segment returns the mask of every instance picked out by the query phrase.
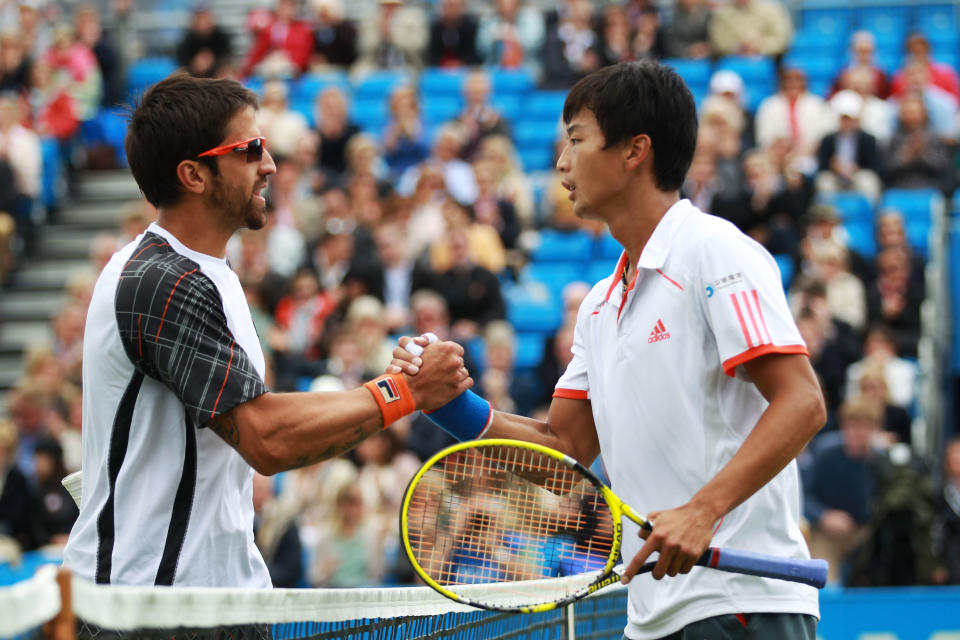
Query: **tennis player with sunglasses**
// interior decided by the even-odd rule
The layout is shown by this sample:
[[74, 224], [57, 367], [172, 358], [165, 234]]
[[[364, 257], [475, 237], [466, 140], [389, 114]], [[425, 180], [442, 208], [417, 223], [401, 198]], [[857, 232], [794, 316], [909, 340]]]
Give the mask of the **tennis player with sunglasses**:
[[[562, 452], [588, 465], [601, 454], [614, 492], [653, 522], [652, 532], [625, 536], [621, 548], [630, 600], [625, 637], [631, 640], [773, 639], [814, 640], [819, 612], [817, 590], [794, 582], [693, 568], [708, 545], [798, 559], [810, 557], [799, 527], [799, 485], [795, 457], [825, 421], [823, 399], [802, 340], [789, 312], [775, 261], [763, 248], [728, 222], [700, 211], [679, 194], [696, 146], [697, 118], [693, 96], [673, 69], [654, 63], [623, 63], [596, 71], [575, 84], [566, 98], [562, 119], [568, 138], [556, 165], [579, 217], [603, 220], [624, 249], [614, 273], [595, 285], [581, 305], [575, 327], [573, 359], [559, 381], [545, 422], [491, 410], [489, 403], [469, 391], [430, 416], [461, 441], [481, 436], [531, 441]], [[402, 338], [392, 366], [416, 376], [430, 369], [406, 351], [407, 340]], [[652, 575], [635, 575], [653, 553], [659, 553]]]
[[473, 384], [462, 364], [462, 348], [452, 343], [435, 344], [422, 355], [431, 370], [410, 380], [402, 374], [384, 375], [356, 389], [337, 393], [269, 393], [264, 383], [265, 361], [240, 282], [224, 258], [227, 241], [238, 228], [261, 229], [266, 223], [263, 189], [276, 169], [256, 122], [257, 96], [232, 80], [197, 79], [179, 73], [150, 88], [132, 113], [125, 142], [131, 170], [143, 194], [159, 211], [158, 221], [111, 258], [96, 283], [85, 330], [83, 364], [83, 486], [80, 513], [64, 553], [64, 564], [78, 575], [98, 583], [236, 587], [270, 587], [270, 576], [253, 538], [252, 480], [254, 469], [267, 475], [338, 455], [416, 408], [437, 408]]

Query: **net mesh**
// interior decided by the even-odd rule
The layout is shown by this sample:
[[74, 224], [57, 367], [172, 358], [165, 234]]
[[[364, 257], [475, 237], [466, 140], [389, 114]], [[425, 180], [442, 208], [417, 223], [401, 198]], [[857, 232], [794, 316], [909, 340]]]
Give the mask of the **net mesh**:
[[[624, 587], [614, 586], [564, 609], [534, 614], [503, 613], [478, 610], [446, 599], [427, 587], [309, 590], [263, 590], [129, 587], [94, 585], [74, 577], [70, 585], [70, 608], [76, 619], [76, 637], [103, 640], [135, 639], [192, 640], [303, 639], [388, 640], [450, 639], [455, 640], [507, 640], [620, 639], [626, 620], [626, 594]], [[54, 575], [51, 571], [13, 588], [0, 589], [0, 638], [43, 638], [42, 624], [53, 618], [61, 603]], [[7, 615], [13, 605], [19, 608], [16, 620]], [[33, 596], [26, 600], [22, 596], [25, 591]]]
[[[414, 557], [425, 573], [460, 597], [490, 606], [501, 607], [521, 606], [563, 600], [594, 581], [602, 572], [612, 552], [614, 528], [608, 505], [597, 488], [585, 477], [557, 459], [531, 449], [498, 445], [483, 445], [454, 452], [435, 461], [416, 484], [410, 488], [406, 537]], [[567, 580], [543, 580], [560, 576], [580, 576]], [[499, 587], [473, 585], [500, 582]]]

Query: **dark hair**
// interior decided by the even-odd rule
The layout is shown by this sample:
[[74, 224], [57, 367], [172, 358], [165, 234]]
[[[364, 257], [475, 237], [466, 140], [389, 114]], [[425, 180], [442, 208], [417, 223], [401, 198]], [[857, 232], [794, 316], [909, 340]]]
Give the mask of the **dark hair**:
[[[181, 161], [196, 158], [201, 153], [220, 144], [226, 134], [226, 129], [231, 119], [244, 107], [258, 108], [258, 101], [254, 93], [234, 80], [197, 78], [181, 72], [162, 80], [146, 91], [131, 114], [125, 145], [131, 171], [146, 199], [157, 208], [177, 204], [183, 192], [175, 170]], [[216, 174], [215, 158], [201, 158]]]
[[593, 113], [604, 136], [606, 149], [638, 135], [647, 134], [652, 141], [655, 185], [663, 191], [674, 191], [680, 189], [693, 158], [697, 136], [697, 117], [694, 99], [684, 81], [673, 69], [655, 62], [643, 61], [608, 66], [590, 74], [577, 82], [566, 98], [563, 111], [563, 121], [568, 124], [582, 109], [588, 109]]

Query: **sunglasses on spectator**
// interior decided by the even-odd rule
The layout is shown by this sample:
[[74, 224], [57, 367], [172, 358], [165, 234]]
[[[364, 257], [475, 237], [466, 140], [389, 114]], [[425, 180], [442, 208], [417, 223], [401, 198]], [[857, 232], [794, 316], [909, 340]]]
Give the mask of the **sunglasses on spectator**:
[[246, 162], [250, 163], [255, 162], [260, 162], [263, 156], [265, 139], [264, 137], [256, 137], [213, 148], [202, 153], [197, 157], [208, 157], [225, 155], [231, 152], [241, 152], [246, 153]]

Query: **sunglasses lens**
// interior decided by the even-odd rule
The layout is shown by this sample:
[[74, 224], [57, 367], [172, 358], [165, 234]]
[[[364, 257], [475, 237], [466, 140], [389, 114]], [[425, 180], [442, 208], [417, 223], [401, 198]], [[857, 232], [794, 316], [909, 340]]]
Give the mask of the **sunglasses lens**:
[[260, 162], [262, 159], [264, 147], [263, 146], [263, 139], [256, 139], [247, 144], [247, 162]]

